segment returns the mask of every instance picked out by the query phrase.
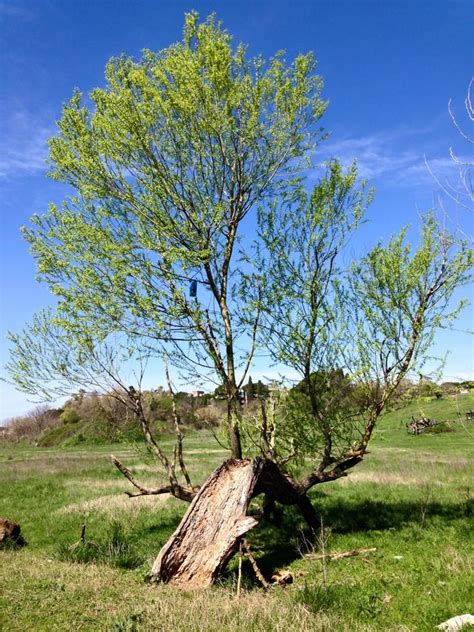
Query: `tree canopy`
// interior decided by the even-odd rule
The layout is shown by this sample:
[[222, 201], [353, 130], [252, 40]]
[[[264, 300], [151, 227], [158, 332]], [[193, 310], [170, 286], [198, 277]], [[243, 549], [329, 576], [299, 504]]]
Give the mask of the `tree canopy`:
[[[425, 216], [418, 248], [408, 244], [406, 228], [352, 264], [345, 253], [372, 200], [372, 192], [358, 176], [356, 163], [345, 169], [335, 158], [318, 171], [311, 161], [324, 134], [319, 122], [326, 108], [312, 54], [300, 55], [290, 64], [280, 52], [268, 61], [248, 57], [245, 45], [233, 46], [231, 37], [212, 16], [201, 22], [195, 12], [186, 16], [182, 41], [156, 53], [146, 50], [139, 62], [121, 55], [106, 66], [105, 87], [94, 89], [86, 99], [77, 91], [63, 109], [56, 136], [50, 140], [50, 176], [73, 189], [61, 206], [51, 205], [45, 214], [34, 216], [24, 232], [38, 266], [38, 276], [58, 299], [54, 309], [38, 315], [31, 326], [13, 335], [9, 374], [21, 389], [45, 396], [86, 385], [106, 385], [134, 411], [146, 437], [171, 479], [166, 489], [189, 501], [195, 492], [180, 461], [184, 484], [180, 485], [174, 464], [152, 438], [140, 397], [140, 378], [147, 359], [163, 357], [188, 380], [221, 384], [227, 401], [227, 436], [233, 457], [257, 453], [283, 467], [293, 458], [310, 455], [314, 462], [305, 478], [294, 485], [300, 496], [316, 483], [335, 479], [362, 459], [378, 417], [406, 374], [425, 357], [435, 331], [458, 314], [451, 296], [469, 277], [473, 257], [466, 245], [440, 228], [432, 215]], [[258, 419], [246, 420], [238, 398], [257, 351], [298, 373], [307, 388], [288, 397], [262, 399]], [[119, 377], [119, 363], [132, 357], [140, 363], [135, 386], [130, 387]], [[176, 415], [178, 451], [182, 458], [182, 436]], [[354, 396], [338, 397], [346, 387]]]

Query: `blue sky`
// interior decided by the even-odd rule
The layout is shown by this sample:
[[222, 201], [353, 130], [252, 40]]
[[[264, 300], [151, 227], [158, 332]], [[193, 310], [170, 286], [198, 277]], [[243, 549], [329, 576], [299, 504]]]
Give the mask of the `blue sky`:
[[[463, 104], [473, 67], [474, 5], [470, 0], [429, 1], [305, 0], [174, 1], [164, 0], [0, 0], [0, 201], [1, 223], [0, 248], [0, 288], [1, 316], [0, 365], [8, 358], [4, 332], [21, 328], [37, 310], [51, 302], [47, 288], [36, 283], [34, 263], [18, 230], [33, 213], [45, 211], [49, 201], [60, 201], [64, 190], [45, 176], [46, 139], [53, 134], [63, 104], [78, 86], [84, 93], [103, 83], [103, 69], [109, 57], [123, 53], [138, 57], [142, 48], [157, 50], [181, 38], [183, 15], [194, 7], [203, 17], [214, 10], [237, 42], [247, 42], [250, 54], [270, 55], [284, 48], [290, 61], [299, 52], [314, 51], [325, 84], [324, 95], [331, 102], [322, 123], [331, 134], [320, 154], [321, 160], [333, 155], [348, 163], [357, 157], [362, 174], [376, 187], [376, 198], [356, 248], [363, 250], [407, 223], [416, 224], [419, 213], [436, 204], [440, 190], [424, 161], [441, 182], [454, 182], [457, 176], [448, 152], [451, 145], [460, 156], [466, 156], [470, 146], [455, 131], [446, 108], [450, 97], [460, 122], [468, 126]], [[468, 377], [474, 373], [472, 340], [464, 330], [472, 327], [473, 309], [465, 312], [455, 332], [445, 332], [437, 338], [436, 353], [450, 352], [444, 373], [447, 379]], [[9, 385], [0, 383], [0, 420], [27, 411], [32, 405]], [[444, 199], [450, 222], [472, 236], [474, 213]], [[265, 367], [256, 367], [255, 378], [269, 374]]]

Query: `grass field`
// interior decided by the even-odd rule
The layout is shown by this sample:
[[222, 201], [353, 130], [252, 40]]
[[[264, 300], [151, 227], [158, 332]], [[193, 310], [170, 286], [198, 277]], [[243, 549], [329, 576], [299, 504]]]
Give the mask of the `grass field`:
[[[456, 412], [474, 408], [474, 396], [467, 395], [452, 399], [413, 402], [410, 407], [387, 414], [379, 426], [365, 461], [343, 480], [313, 489], [312, 498], [322, 518], [322, 532], [310, 543], [302, 534], [303, 523], [298, 512], [286, 510], [280, 527], [261, 524], [249, 533], [248, 539], [264, 575], [279, 569], [291, 569], [295, 583], [285, 588], [275, 587], [265, 594], [256, 583], [249, 566], [244, 561], [244, 589], [237, 600], [235, 559], [218, 585], [207, 591], [183, 592], [167, 586], [149, 586], [145, 579], [155, 555], [176, 527], [186, 506], [173, 498], [149, 497], [129, 499], [122, 493], [129, 485], [110, 463], [109, 454], [117, 454], [143, 482], [158, 483], [157, 469], [141, 444], [47, 449], [0, 444], [0, 515], [19, 522], [28, 544], [24, 549], [0, 551], [0, 630], [102, 630], [130, 632], [141, 630], [298, 630], [354, 631], [365, 630], [434, 630], [437, 623], [474, 609], [472, 582], [474, 494], [473, 476], [474, 422], [453, 423], [454, 432], [408, 436], [404, 425], [411, 415], [422, 413], [440, 419], [456, 420]], [[203, 480], [226, 455], [205, 432], [190, 435], [184, 445], [196, 481]], [[323, 540], [330, 553], [368, 546], [378, 549], [370, 555], [324, 562], [304, 555], [307, 545], [317, 553]], [[69, 546], [79, 539], [81, 524], [86, 524], [89, 547], [77, 547], [72, 553]]]

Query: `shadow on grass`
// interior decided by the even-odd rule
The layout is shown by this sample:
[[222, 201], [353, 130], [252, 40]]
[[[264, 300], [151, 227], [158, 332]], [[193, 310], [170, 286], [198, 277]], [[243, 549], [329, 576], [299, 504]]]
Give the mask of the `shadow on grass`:
[[[325, 528], [330, 528], [333, 534], [364, 533], [400, 528], [414, 524], [427, 524], [431, 518], [439, 518], [448, 525], [451, 520], [466, 518], [473, 513], [470, 503], [463, 501], [456, 503], [423, 502], [358, 500], [352, 502], [332, 499], [326, 502], [315, 506]], [[265, 576], [270, 576], [276, 569], [285, 567], [301, 557], [308, 542], [314, 543], [319, 534], [311, 533], [297, 509], [289, 506], [285, 511], [280, 524], [275, 525], [265, 521], [249, 533], [249, 539], [252, 550], [258, 555], [258, 564]]]
[[[325, 528], [330, 528], [333, 534], [366, 533], [397, 529], [414, 524], [426, 523], [435, 518], [448, 525], [450, 521], [466, 517], [473, 514], [470, 499], [453, 503], [409, 501], [372, 500], [364, 498], [344, 499], [332, 498], [319, 491], [315, 506]], [[160, 516], [159, 520], [149, 518], [131, 531], [122, 531], [122, 525], [113, 525], [99, 546], [73, 548], [65, 545], [58, 553], [59, 559], [85, 563], [95, 561], [126, 569], [136, 568], [152, 555], [156, 555], [180, 523], [182, 515], [177, 511]], [[259, 525], [248, 534], [249, 543], [264, 576], [269, 578], [276, 569], [284, 568], [300, 558], [305, 549], [305, 543], [314, 543], [319, 535], [309, 531], [299, 510], [294, 507], [285, 507], [277, 524], [262, 520]], [[235, 557], [221, 577], [223, 585], [236, 582], [237, 557]], [[243, 567], [247, 588], [259, 585], [247, 560]]]
[[143, 526], [141, 530], [144, 535], [148, 536], [152, 535], [155, 536], [157, 535], [169, 537], [175, 530], [181, 521], [184, 514], [184, 511], [182, 515], [178, 513], [166, 517], [162, 516], [159, 517], [159, 521]]
[[332, 500], [330, 504], [325, 504], [318, 509], [325, 525], [330, 527], [334, 533], [350, 533], [399, 528], [413, 522], [417, 523], [433, 517], [441, 517], [447, 521], [465, 517], [471, 514], [472, 510], [469, 504], [464, 501], [456, 503], [448, 503], [413, 501], [377, 501], [365, 499], [360, 501], [351, 503]]

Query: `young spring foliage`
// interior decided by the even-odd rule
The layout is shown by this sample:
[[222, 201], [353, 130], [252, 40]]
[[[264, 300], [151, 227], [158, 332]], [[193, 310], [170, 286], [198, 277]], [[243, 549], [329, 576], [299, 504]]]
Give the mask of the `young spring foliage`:
[[[91, 92], [88, 104], [77, 91], [63, 110], [58, 135], [50, 140], [51, 177], [72, 187], [74, 193], [59, 208], [52, 204], [46, 214], [33, 217], [33, 225], [24, 232], [38, 265], [38, 278], [47, 284], [58, 299], [55, 323], [80, 345], [103, 342], [112, 333], [123, 336], [136, 347], [161, 355], [164, 347], [190, 379], [207, 377], [225, 385], [228, 399], [235, 409], [238, 387], [244, 380], [256, 346], [247, 343], [255, 337], [258, 315], [244, 300], [231, 301], [240, 284], [240, 269], [235, 260], [240, 223], [255, 205], [282, 195], [296, 184], [303, 160], [323, 135], [316, 124], [327, 106], [320, 97], [321, 79], [314, 73], [315, 63], [311, 54], [299, 56], [289, 65], [280, 52], [266, 64], [260, 57], [249, 59], [242, 44], [233, 49], [231, 38], [211, 16], [199, 24], [196, 13], [186, 15], [183, 41], [157, 53], [145, 51], [140, 62], [124, 56], [110, 60], [105, 71], [106, 85]], [[187, 294], [190, 280], [199, 282], [198, 298], [194, 299]], [[238, 437], [234, 437], [234, 455], [239, 456]]]
[[[310, 55], [299, 57], [288, 67], [279, 54], [267, 65], [260, 59], [247, 60], [244, 46], [232, 51], [231, 38], [210, 18], [199, 25], [194, 13], [186, 17], [183, 42], [156, 54], [147, 50], [139, 63], [125, 57], [110, 60], [106, 70], [106, 87], [90, 93], [91, 106], [85, 105], [77, 92], [63, 110], [58, 136], [50, 140], [51, 177], [71, 185], [76, 194], [59, 209], [52, 205], [46, 215], [33, 217], [33, 227], [24, 231], [38, 264], [39, 276], [59, 298], [58, 314], [65, 329], [76, 327], [96, 339], [120, 330], [154, 344], [157, 340], [184, 342], [200, 357], [211, 355], [211, 364], [225, 379], [227, 370], [226, 345], [245, 333], [247, 323], [242, 321], [239, 304], [234, 305], [232, 318], [225, 312], [232, 283], [240, 270], [231, 264], [239, 223], [254, 205], [287, 188], [299, 163], [319, 135], [312, 127], [326, 107], [319, 96], [321, 81], [313, 74], [314, 62]], [[188, 300], [189, 278], [199, 281], [201, 301]]]
[[329, 164], [327, 174], [311, 195], [298, 200], [298, 213], [291, 204], [288, 208], [275, 207], [262, 212], [260, 239], [266, 247], [258, 249], [262, 273], [271, 291], [263, 297], [262, 339], [272, 358], [290, 367], [300, 375], [301, 382], [287, 396], [275, 421], [279, 425], [274, 452], [283, 461], [292, 458], [312, 456], [317, 464], [305, 480], [306, 485], [331, 480], [362, 459], [377, 419], [408, 371], [421, 369], [436, 330], [451, 323], [465, 304], [464, 300], [454, 302], [453, 293], [471, 278], [473, 257], [468, 245], [442, 230], [431, 213], [424, 217], [418, 246], [414, 247], [407, 242], [407, 229], [392, 237], [386, 245], [379, 244], [358, 262], [351, 264], [344, 257], [344, 249], [363, 217], [365, 207], [372, 194], [364, 187], [354, 188], [356, 175], [355, 166], [343, 173], [337, 163]]
[[[312, 55], [300, 55], [289, 65], [280, 52], [267, 63], [259, 57], [250, 60], [243, 45], [233, 47], [230, 35], [211, 17], [200, 23], [195, 13], [186, 16], [182, 41], [156, 53], [145, 51], [140, 61], [122, 56], [107, 63], [105, 86], [92, 91], [87, 101], [78, 91], [64, 108], [56, 136], [50, 140], [50, 175], [75, 191], [60, 207], [53, 205], [24, 231], [38, 266], [38, 277], [57, 297], [56, 311], [39, 314], [30, 328], [13, 336], [9, 373], [23, 391], [45, 395], [79, 385], [85, 387], [101, 378], [124, 393], [147, 436], [149, 429], [137, 393], [117, 378], [119, 359], [167, 356], [188, 378], [223, 385], [228, 404], [227, 427], [233, 457], [242, 457], [241, 432], [243, 427], [252, 449], [281, 464], [293, 457], [311, 456], [316, 464], [302, 487], [334, 479], [362, 458], [375, 423], [402, 378], [426, 352], [435, 330], [457, 313], [446, 313], [453, 292], [466, 281], [473, 260], [466, 246], [440, 230], [432, 218], [425, 220], [420, 247], [414, 250], [407, 245], [405, 231], [351, 267], [344, 250], [360, 224], [373, 193], [359, 180], [355, 163], [346, 170], [334, 159], [309, 193], [304, 181], [312, 154], [324, 135], [318, 123], [326, 108]], [[257, 423], [247, 427], [237, 398], [258, 347], [275, 361], [298, 372], [305, 386], [270, 412], [263, 407]], [[244, 232], [244, 219], [252, 217], [257, 230], [255, 244]], [[151, 443], [169, 472], [169, 464]]]

